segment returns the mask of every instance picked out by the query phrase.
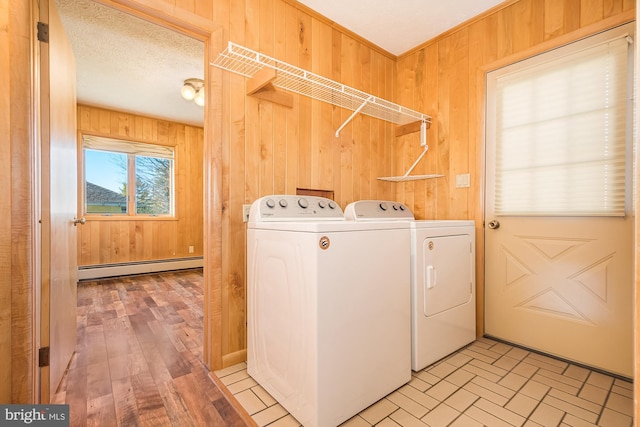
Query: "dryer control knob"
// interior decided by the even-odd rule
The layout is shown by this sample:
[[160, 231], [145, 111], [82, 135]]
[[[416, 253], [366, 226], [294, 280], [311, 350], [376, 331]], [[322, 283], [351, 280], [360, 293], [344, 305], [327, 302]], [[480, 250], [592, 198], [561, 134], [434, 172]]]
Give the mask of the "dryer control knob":
[[282, 199], [279, 201], [279, 205], [283, 208], [286, 208], [288, 206], [288, 202], [284, 199]]
[[331, 209], [335, 209], [337, 205], [336, 206], [335, 202], [331, 201], [329, 202], [329, 206]]
[[298, 204], [301, 208], [306, 209], [309, 205], [309, 201], [308, 203], [307, 199], [302, 198], [298, 200]]
[[274, 200], [270, 199], [267, 199], [265, 203], [268, 208], [273, 208], [275, 207], [275, 203]]
[[326, 208], [327, 205], [325, 201], [322, 200], [318, 202], [319, 207], [323, 209]]
[[386, 203], [383, 202], [379, 204], [379, 208], [380, 207], [382, 211], [386, 211], [388, 208]]

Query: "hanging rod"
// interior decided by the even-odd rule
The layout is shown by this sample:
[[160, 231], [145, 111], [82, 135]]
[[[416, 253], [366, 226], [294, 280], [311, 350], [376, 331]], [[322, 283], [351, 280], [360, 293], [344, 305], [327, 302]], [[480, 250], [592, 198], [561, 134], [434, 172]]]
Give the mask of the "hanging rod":
[[427, 115], [374, 96], [278, 60], [229, 41], [226, 49], [218, 55], [211, 65], [250, 78], [263, 69], [270, 68], [276, 71], [276, 76], [270, 83], [276, 87], [310, 97], [317, 100], [351, 110], [355, 112], [338, 130], [335, 135], [358, 113], [364, 114], [400, 125], [404, 125], [418, 121], [430, 124], [431, 117]]

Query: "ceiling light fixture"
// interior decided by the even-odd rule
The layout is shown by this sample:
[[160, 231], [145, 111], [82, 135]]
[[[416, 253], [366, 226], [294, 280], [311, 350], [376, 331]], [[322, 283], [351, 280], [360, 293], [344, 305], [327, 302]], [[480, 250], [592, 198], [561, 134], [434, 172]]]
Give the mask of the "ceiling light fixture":
[[204, 86], [204, 80], [195, 78], [190, 78], [185, 80], [182, 88], [181, 89], [181, 94], [184, 99], [189, 101], [194, 100], [195, 103], [200, 106], [204, 106], [205, 101]]

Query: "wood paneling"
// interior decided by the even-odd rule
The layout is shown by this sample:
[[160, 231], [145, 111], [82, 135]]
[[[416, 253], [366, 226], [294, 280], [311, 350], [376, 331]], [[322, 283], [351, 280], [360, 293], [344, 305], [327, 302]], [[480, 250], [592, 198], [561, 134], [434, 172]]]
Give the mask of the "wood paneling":
[[[0, 374], [0, 402], [9, 402], [11, 397], [11, 289], [12, 280], [11, 273], [11, 242], [12, 224], [11, 219], [12, 197], [1, 197], [0, 202], [0, 364], [6, 367]], [[0, 57], [5, 58], [10, 58], [9, 10], [9, 2], [1, 2], [0, 7]], [[10, 139], [3, 137], [0, 141], [0, 182], [7, 183], [11, 182], [11, 176], [12, 156]], [[1, 96], [0, 103], [0, 134], [5, 135], [11, 135], [11, 96]], [[6, 94], [10, 93], [11, 83], [11, 61], [0, 61], [0, 93]]]
[[[393, 184], [376, 180], [377, 176], [392, 175], [391, 153], [395, 148], [394, 125], [359, 115], [336, 138], [335, 131], [352, 112], [294, 93], [292, 109], [246, 95], [246, 79], [228, 72], [220, 72], [222, 95], [219, 104], [221, 114], [223, 193], [222, 233], [223, 245], [222, 264], [223, 356], [225, 366], [242, 355], [246, 347], [245, 256], [246, 227], [242, 220], [242, 206], [268, 194], [280, 193], [295, 194], [297, 187], [334, 191], [336, 201], [343, 207], [351, 201], [370, 198], [388, 198], [392, 196]], [[216, 0], [214, 11], [215, 23], [223, 27], [223, 46], [229, 40], [321, 75], [386, 99], [394, 98], [395, 78], [395, 59], [344, 32], [326, 20], [313, 15], [296, 2], [279, 0], [248, 0], [244, 1]]]
[[33, 306], [35, 287], [38, 282], [34, 276], [35, 249], [34, 186], [35, 143], [32, 131], [34, 124], [34, 105], [29, 95], [34, 88], [30, 72], [32, 64], [31, 48], [34, 43], [32, 39], [32, 2], [11, 0], [0, 5], [0, 54], [3, 59], [0, 63], [0, 92], [2, 96], [0, 103], [0, 174], [4, 192], [0, 206], [0, 366], [0, 403], [31, 403], [36, 397], [35, 383], [34, 346], [35, 323]]
[[[78, 227], [78, 265], [93, 265], [199, 256], [203, 256], [203, 128], [82, 105], [78, 108], [78, 147], [81, 154], [81, 136], [87, 134], [171, 146], [175, 148], [175, 180], [176, 214], [174, 219], [152, 219], [120, 218], [85, 215], [87, 224]], [[78, 212], [82, 212], [83, 196], [79, 196]], [[194, 253], [188, 253], [189, 245], [194, 247]], [[79, 189], [83, 187], [81, 176]], [[78, 164], [82, 165], [82, 155]]]
[[[483, 231], [483, 156], [484, 76], [485, 72], [634, 19], [636, 1], [610, 0], [558, 1], [553, 0], [521, 0], [506, 2], [493, 10], [434, 39], [398, 58], [398, 95], [395, 101], [410, 108], [420, 109], [419, 93], [426, 99], [425, 112], [434, 117], [434, 124], [428, 133], [430, 150], [424, 162], [430, 168], [428, 172], [446, 175], [428, 184], [408, 183], [396, 185], [395, 198], [407, 203], [419, 219], [475, 219], [477, 230], [478, 335], [483, 332], [483, 288], [484, 284]], [[397, 145], [396, 159], [406, 167], [409, 157], [418, 153], [414, 136], [402, 137], [412, 142]], [[471, 188], [455, 188], [455, 175], [471, 173]], [[425, 63], [430, 71], [423, 80], [419, 78]]]

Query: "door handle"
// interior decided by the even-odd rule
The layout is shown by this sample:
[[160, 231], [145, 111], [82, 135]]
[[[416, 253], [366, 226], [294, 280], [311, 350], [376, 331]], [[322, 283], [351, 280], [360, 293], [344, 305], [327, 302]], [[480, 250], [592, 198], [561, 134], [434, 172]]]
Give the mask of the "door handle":
[[488, 224], [488, 228], [493, 229], [498, 229], [500, 226], [500, 224], [498, 220], [491, 220]]
[[78, 219], [74, 217], [73, 221], [73, 225], [75, 226], [79, 225], [77, 224], [84, 225], [86, 223], [86, 219], [83, 217], [82, 217], [79, 219]]
[[431, 288], [435, 287], [437, 278], [436, 268], [432, 265], [428, 265], [426, 268], [426, 279], [427, 289], [431, 289]]

